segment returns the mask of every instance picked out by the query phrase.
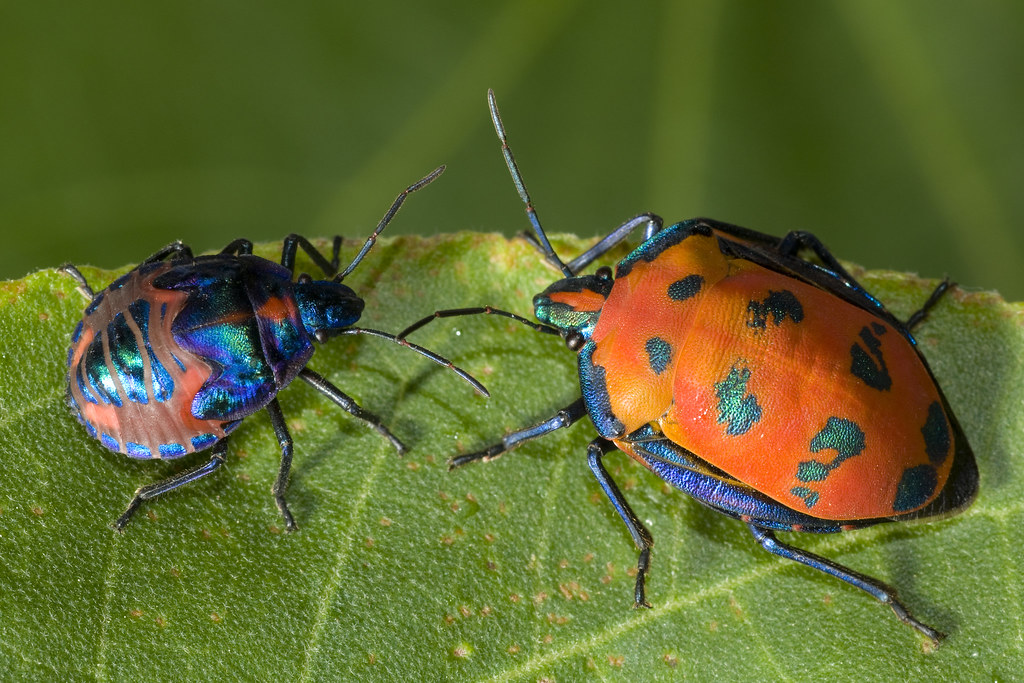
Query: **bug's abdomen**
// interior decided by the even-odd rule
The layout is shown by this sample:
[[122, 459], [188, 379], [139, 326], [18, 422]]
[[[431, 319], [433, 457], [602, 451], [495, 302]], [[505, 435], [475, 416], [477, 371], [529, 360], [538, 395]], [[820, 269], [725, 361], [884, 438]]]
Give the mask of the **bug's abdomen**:
[[68, 358], [68, 395], [72, 410], [93, 436], [113, 451], [140, 458], [176, 457], [208, 447], [226, 434], [224, 421], [198, 420], [190, 413], [193, 397], [211, 374], [211, 368], [203, 359], [181, 348], [171, 335], [171, 324], [188, 299], [188, 293], [157, 289], [151, 281], [168, 268], [168, 264], [154, 264], [130, 272], [95, 297], [73, 335]]
[[940, 494], [953, 462], [953, 438], [944, 402], [928, 370], [911, 343], [894, 326], [815, 287], [744, 262], [742, 269], [711, 287], [679, 353], [674, 382], [672, 407], [659, 422], [666, 436], [732, 476], [793, 509], [822, 519], [851, 520], [902, 515], [922, 507]]

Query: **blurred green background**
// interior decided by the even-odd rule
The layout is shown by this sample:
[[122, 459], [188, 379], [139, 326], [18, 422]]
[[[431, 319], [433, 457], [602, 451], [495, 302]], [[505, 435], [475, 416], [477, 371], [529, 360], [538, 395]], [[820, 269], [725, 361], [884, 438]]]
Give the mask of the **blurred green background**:
[[948, 273], [969, 287], [997, 288], [1010, 300], [1024, 299], [1024, 4], [1009, 0], [966, 3], [952, 0], [816, 2], [532, 2], [366, 3], [203, 0], [168, 3], [2, 3], [0, 18], [0, 278], [67, 261], [113, 267], [138, 260], [175, 238], [210, 251], [237, 237], [274, 241], [291, 232], [364, 238], [397, 192], [442, 162], [450, 165], [444, 177], [411, 200], [390, 233], [468, 230], [516, 232], [526, 225], [487, 116], [485, 91], [495, 88], [524, 175], [547, 229], [597, 235], [640, 211], [656, 211], [670, 221], [704, 214], [776, 234], [795, 228], [814, 230], [839, 256], [873, 267], [916, 271], [932, 278]]

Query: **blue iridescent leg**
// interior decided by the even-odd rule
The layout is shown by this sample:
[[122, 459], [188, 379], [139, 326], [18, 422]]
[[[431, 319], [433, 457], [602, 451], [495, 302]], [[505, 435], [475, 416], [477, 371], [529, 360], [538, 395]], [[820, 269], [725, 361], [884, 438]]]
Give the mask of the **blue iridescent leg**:
[[127, 509], [111, 526], [118, 531], [122, 531], [143, 502], [149, 500], [209, 475], [218, 469], [224, 464], [228, 438], [224, 437], [213, 446], [210, 461], [179, 473], [160, 482], [142, 487], [137, 490]]
[[889, 605], [900, 620], [925, 635], [936, 645], [945, 637], [942, 633], [916, 620], [898, 598], [895, 590], [880, 581], [856, 572], [825, 558], [778, 541], [773, 532], [748, 524], [748, 526], [755, 538], [765, 550], [778, 556], [795, 561], [834, 577], [864, 591], [880, 602]]
[[634, 217], [623, 223], [589, 249], [568, 263], [567, 267], [575, 274], [580, 272], [589, 264], [626, 239], [639, 226], [644, 225], [643, 241], [647, 241], [661, 230], [663, 226], [663, 219], [655, 214], [645, 213]]
[[266, 408], [281, 449], [281, 459], [278, 475], [272, 488], [272, 492], [276, 503], [285, 521], [287, 531], [297, 531], [297, 526], [285, 500], [284, 494], [288, 484], [293, 452], [293, 443], [277, 399], [275, 398], [267, 404]]
[[584, 401], [581, 397], [549, 419], [530, 427], [513, 432], [505, 436], [501, 442], [474, 453], [453, 457], [449, 462], [449, 471], [475, 461], [490, 461], [527, 441], [534, 439], [559, 429], [569, 427], [587, 414]]
[[373, 428], [390, 441], [400, 455], [407, 450], [406, 446], [385, 427], [379, 417], [358, 405], [354, 399], [341, 391], [322, 376], [307, 367], [300, 371], [299, 376], [318, 391], [326, 396], [344, 410], [353, 416], [363, 421]]
[[649, 569], [651, 549], [653, 545], [653, 539], [650, 533], [632, 510], [622, 493], [603, 465], [602, 459], [607, 453], [617, 449], [613, 443], [603, 438], [597, 438], [588, 445], [588, 463], [593, 473], [626, 526], [640, 552], [638, 558], [634, 600], [634, 608], [651, 607], [645, 597], [645, 581]]

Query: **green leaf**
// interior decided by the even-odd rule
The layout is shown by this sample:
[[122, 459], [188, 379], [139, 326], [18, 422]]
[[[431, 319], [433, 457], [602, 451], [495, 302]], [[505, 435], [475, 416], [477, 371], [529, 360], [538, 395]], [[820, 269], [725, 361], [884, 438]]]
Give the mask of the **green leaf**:
[[[8, 680], [46, 679], [474, 680], [722, 678], [737, 679], [1005, 679], [1024, 667], [1021, 572], [1024, 417], [1024, 308], [988, 293], [952, 292], [920, 329], [920, 343], [974, 447], [982, 478], [979, 500], [959, 517], [919, 524], [894, 524], [829, 536], [790, 534], [787, 539], [897, 586], [916, 616], [951, 635], [936, 653], [887, 610], [853, 588], [762, 552], [741, 525], [700, 506], [621, 455], [607, 458], [614, 476], [656, 539], [648, 591], [653, 610], [631, 610], [635, 548], [585, 464], [585, 445], [595, 434], [587, 421], [522, 447], [497, 461], [447, 473], [446, 458], [493, 442], [509, 429], [547, 417], [578, 395], [574, 360], [561, 341], [507, 320], [486, 316], [439, 320], [413, 337], [477, 375], [493, 393], [486, 401], [453, 374], [396, 345], [365, 337], [337, 338], [316, 352], [312, 366], [377, 414], [413, 449], [402, 458], [381, 437], [298, 382], [280, 395], [297, 446], [289, 499], [301, 531], [285, 534], [269, 491], [280, 459], [267, 417], [248, 418], [233, 438], [227, 466], [209, 478], [145, 505], [123, 535], [108, 528], [136, 488], [196, 462], [135, 462], [108, 452], [76, 423], [64, 405], [64, 365], [69, 336], [86, 303], [69, 276], [50, 270], [0, 285], [0, 463], [0, 667]], [[489, 304], [529, 315], [530, 297], [558, 276], [524, 241], [463, 232], [439, 237], [384, 240], [350, 279], [367, 303], [363, 324], [393, 332], [437, 308]], [[902, 317], [920, 305], [934, 283], [901, 274], [857, 271], [870, 290]], [[94, 288], [104, 287], [117, 273], [83, 268]], [[578, 253], [581, 241], [557, 239], [559, 252]], [[279, 246], [267, 245], [259, 252], [271, 258]]]

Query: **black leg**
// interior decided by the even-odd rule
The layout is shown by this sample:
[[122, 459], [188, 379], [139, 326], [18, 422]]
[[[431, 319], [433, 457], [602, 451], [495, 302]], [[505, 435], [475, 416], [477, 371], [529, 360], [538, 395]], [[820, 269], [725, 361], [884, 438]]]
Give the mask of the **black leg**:
[[947, 292], [952, 287], [957, 285], [947, 277], [941, 282], [936, 287], [921, 308], [912, 314], [908, 319], [906, 323], [906, 329], [911, 330], [926, 319], [930, 311]]
[[449, 462], [449, 470], [455, 469], [475, 461], [482, 461], [486, 462], [494, 459], [525, 442], [552, 432], [558, 429], [569, 427], [587, 414], [584, 401], [582, 397], [545, 421], [530, 427], [516, 431], [505, 436], [501, 442], [474, 453], [453, 457]]
[[193, 252], [189, 246], [179, 241], [176, 241], [159, 250], [153, 254], [142, 263], [146, 264], [165, 260], [170, 258], [193, 259]]
[[632, 510], [622, 493], [603, 465], [602, 460], [603, 456], [617, 448], [612, 442], [602, 438], [597, 438], [588, 445], [588, 463], [595, 476], [626, 526], [640, 552], [638, 558], [634, 600], [634, 608], [651, 607], [645, 596], [645, 584], [650, 562], [650, 556], [653, 540], [650, 533]]
[[755, 538], [765, 550], [778, 556], [795, 561], [834, 577], [864, 591], [880, 602], [889, 605], [900, 620], [925, 635], [936, 645], [945, 637], [942, 633], [916, 620], [898, 598], [895, 590], [880, 581], [856, 572], [825, 558], [778, 541], [771, 531], [747, 524]]
[[224, 463], [227, 446], [226, 436], [215, 444], [208, 462], [179, 473], [160, 482], [142, 487], [137, 490], [127, 509], [111, 526], [118, 531], [122, 531], [143, 502], [151, 499], [202, 478], [216, 471]]
[[253, 251], [253, 243], [249, 240], [242, 237], [231, 242], [219, 252], [222, 255], [251, 255]]
[[779, 244], [778, 251], [782, 254], [788, 256], [796, 256], [801, 249], [806, 248], [812, 250], [827, 268], [842, 279], [859, 287], [859, 283], [850, 275], [819, 239], [814, 234], [804, 231], [791, 231], [784, 236]]
[[65, 263], [57, 269], [69, 274], [77, 281], [77, 289], [87, 298], [91, 301], [95, 296], [95, 294], [87, 282], [85, 278], [77, 268], [77, 267], [70, 263]]
[[278, 402], [276, 397], [267, 404], [266, 408], [281, 449], [281, 458], [279, 472], [272, 489], [276, 504], [284, 518], [287, 531], [297, 531], [297, 526], [285, 500], [285, 493], [288, 484], [293, 452], [293, 443]]
[[329, 262], [308, 239], [294, 233], [287, 236], [283, 243], [281, 265], [290, 271], [294, 271], [294, 265], [297, 248], [301, 247], [306, 253], [328, 277], [334, 276], [338, 270], [342, 240], [341, 236], [334, 236], [332, 244], [332, 257]]
[[344, 410], [356, 418], [361, 420], [373, 428], [390, 441], [399, 454], [406, 452], [407, 447], [384, 426], [380, 418], [359, 406], [354, 399], [341, 391], [322, 376], [307, 367], [300, 371], [299, 376], [318, 391], [326, 396]]
[[644, 225], [643, 240], [646, 241], [659, 232], [663, 226], [663, 219], [655, 214], [645, 213], [634, 217], [623, 223], [592, 247], [566, 265], [574, 273], [579, 273], [588, 265], [627, 238], [639, 226]]

